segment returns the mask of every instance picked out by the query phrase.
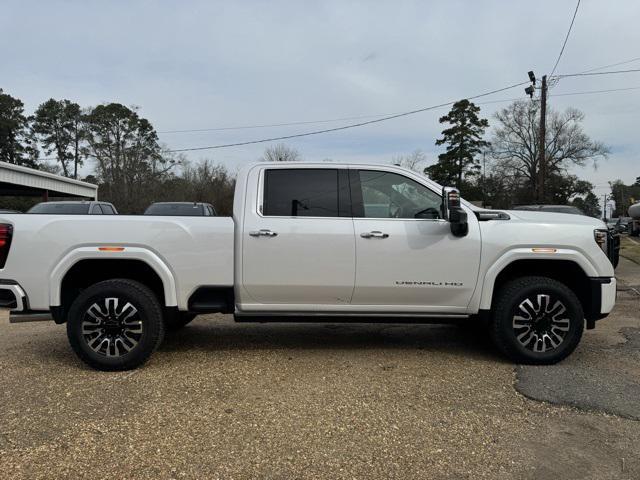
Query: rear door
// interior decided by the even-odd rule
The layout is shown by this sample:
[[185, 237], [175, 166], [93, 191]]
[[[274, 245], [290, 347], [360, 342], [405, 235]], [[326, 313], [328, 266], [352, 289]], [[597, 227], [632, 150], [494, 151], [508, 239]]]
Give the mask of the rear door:
[[354, 231], [349, 202], [350, 194], [347, 170], [332, 168], [266, 168], [261, 171], [256, 203], [247, 204], [242, 235], [242, 285], [255, 304], [283, 304], [283, 310], [300, 310], [313, 309], [312, 305], [342, 305], [350, 302], [354, 286], [355, 262], [355, 246]]
[[355, 170], [351, 172], [357, 259], [356, 282], [352, 304], [365, 305], [377, 305], [392, 311], [415, 311], [439, 313], [465, 313], [477, 282], [480, 259], [480, 238], [479, 227], [475, 216], [469, 213], [469, 234], [464, 237], [453, 237], [448, 222], [441, 218], [441, 195], [424, 184], [399, 173], [381, 170]]

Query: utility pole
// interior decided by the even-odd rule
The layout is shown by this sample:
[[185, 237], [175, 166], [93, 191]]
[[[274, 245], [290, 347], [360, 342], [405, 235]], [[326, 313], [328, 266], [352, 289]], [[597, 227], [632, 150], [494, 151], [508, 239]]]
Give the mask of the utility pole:
[[607, 194], [604, 194], [603, 197], [603, 221], [606, 222], [607, 218]]
[[545, 198], [546, 164], [545, 148], [546, 130], [546, 114], [547, 92], [547, 77], [545, 74], [542, 78], [540, 115], [539, 144], [538, 178], [538, 201], [544, 204]]

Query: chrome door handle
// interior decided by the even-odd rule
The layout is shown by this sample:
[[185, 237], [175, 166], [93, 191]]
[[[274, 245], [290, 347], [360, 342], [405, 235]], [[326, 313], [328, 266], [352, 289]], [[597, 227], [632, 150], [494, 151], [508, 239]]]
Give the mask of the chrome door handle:
[[260, 229], [262, 230], [254, 231], [250, 231], [249, 234], [250, 236], [257, 237], [264, 236], [269, 237], [273, 237], [277, 236], [277, 232], [274, 232], [268, 229]]
[[363, 238], [380, 238], [384, 239], [389, 237], [389, 234], [378, 231], [372, 231], [370, 232], [364, 232], [359, 235]]

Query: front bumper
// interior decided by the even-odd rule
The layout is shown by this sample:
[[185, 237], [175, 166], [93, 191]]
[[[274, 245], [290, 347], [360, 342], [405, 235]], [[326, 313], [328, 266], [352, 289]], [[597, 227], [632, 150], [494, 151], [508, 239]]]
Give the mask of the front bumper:
[[616, 277], [610, 279], [610, 282], [600, 284], [601, 292], [601, 297], [600, 314], [607, 314], [611, 312], [615, 305], [616, 298], [617, 292], [617, 286]]
[[615, 277], [593, 277], [589, 279], [589, 287], [590, 291], [589, 300], [585, 306], [585, 315], [587, 322], [587, 329], [595, 328], [595, 321], [606, 317], [612, 310], [615, 304], [617, 289], [617, 283]]

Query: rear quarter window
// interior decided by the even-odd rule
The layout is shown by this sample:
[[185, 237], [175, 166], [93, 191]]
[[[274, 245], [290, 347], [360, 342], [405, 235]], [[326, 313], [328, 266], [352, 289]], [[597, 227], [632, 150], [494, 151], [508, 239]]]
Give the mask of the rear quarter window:
[[338, 169], [333, 169], [265, 169], [263, 212], [264, 216], [288, 216], [339, 217], [338, 187]]
[[89, 204], [50, 204], [42, 203], [31, 208], [27, 213], [38, 214], [58, 214], [62, 215], [83, 214], [89, 214]]

